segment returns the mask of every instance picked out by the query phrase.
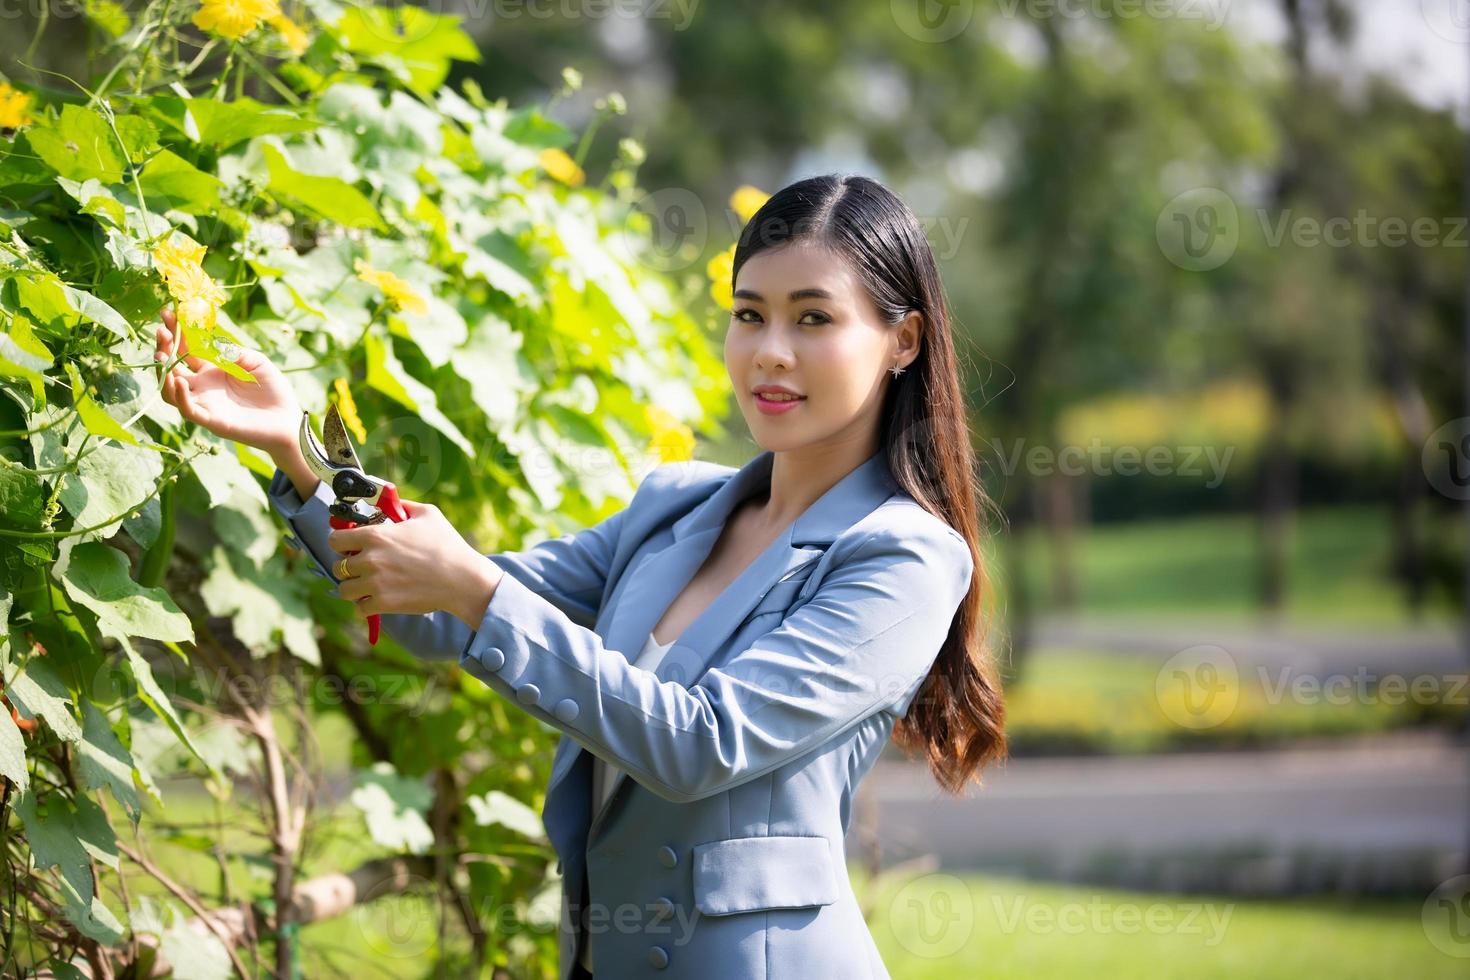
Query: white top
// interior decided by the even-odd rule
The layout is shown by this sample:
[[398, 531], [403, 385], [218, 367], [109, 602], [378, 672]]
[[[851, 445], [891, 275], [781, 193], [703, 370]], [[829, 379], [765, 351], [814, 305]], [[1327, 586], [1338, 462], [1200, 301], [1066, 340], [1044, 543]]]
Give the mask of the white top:
[[[593, 755], [593, 777], [591, 803], [591, 814], [594, 819], [610, 794], [613, 780], [618, 768], [605, 763]], [[675, 641], [661, 645], [655, 642], [651, 631], [643, 648], [632, 662], [637, 667], [651, 671], [655, 670]], [[583, 945], [579, 962], [588, 972], [592, 972], [592, 957], [590, 940], [586, 940]], [[581, 915], [583, 931], [588, 930], [587, 911], [584, 905]]]

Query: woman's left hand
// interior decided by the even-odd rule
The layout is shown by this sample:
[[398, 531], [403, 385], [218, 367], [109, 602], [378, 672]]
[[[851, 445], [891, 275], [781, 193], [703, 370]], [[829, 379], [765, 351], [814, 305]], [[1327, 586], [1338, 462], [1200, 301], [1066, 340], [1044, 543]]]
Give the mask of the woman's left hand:
[[[345, 558], [347, 575], [337, 586], [342, 597], [353, 602], [360, 616], [388, 613], [431, 613], [444, 608], [476, 628], [503, 570], [473, 548], [434, 505], [403, 500], [409, 520], [332, 530], [327, 543], [340, 554], [358, 552]], [[334, 562], [334, 573], [341, 571], [341, 562]]]

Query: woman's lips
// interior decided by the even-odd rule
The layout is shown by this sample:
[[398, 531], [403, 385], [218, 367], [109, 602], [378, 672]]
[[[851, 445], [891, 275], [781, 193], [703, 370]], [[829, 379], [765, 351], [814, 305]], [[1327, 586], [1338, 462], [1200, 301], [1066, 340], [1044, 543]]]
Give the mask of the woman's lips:
[[805, 401], [805, 397], [782, 400], [768, 399], [762, 394], [757, 394], [755, 399], [758, 410], [764, 414], [771, 415], [781, 414], [791, 410]]

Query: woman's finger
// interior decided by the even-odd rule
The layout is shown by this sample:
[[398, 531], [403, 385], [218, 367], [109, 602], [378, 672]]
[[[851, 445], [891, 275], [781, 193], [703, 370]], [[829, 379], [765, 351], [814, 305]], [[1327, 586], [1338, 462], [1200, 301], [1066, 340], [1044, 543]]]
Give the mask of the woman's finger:
[[180, 376], [177, 381], [177, 390], [179, 402], [179, 409], [186, 418], [198, 424], [208, 427], [210, 423], [210, 414], [195, 400], [187, 377]]
[[327, 535], [327, 545], [340, 554], [345, 554], [355, 551], [359, 551], [371, 543], [379, 530], [378, 526], [368, 525], [354, 527], [334, 529]]
[[178, 352], [183, 355], [183, 362], [190, 370], [197, 371], [204, 369], [204, 362], [199, 358], [188, 354], [187, 337], [171, 311], [166, 311], [167, 315], [165, 321], [169, 328], [170, 334], [170, 353]]

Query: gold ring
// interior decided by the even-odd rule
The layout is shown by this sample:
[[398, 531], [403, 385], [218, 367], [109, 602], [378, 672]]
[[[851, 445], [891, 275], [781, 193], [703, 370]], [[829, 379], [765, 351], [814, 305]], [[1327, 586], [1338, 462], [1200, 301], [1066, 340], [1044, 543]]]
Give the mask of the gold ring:
[[348, 573], [346, 565], [347, 560], [347, 556], [344, 556], [336, 562], [335, 567], [336, 574], [339, 579], [346, 579], [352, 577]]

